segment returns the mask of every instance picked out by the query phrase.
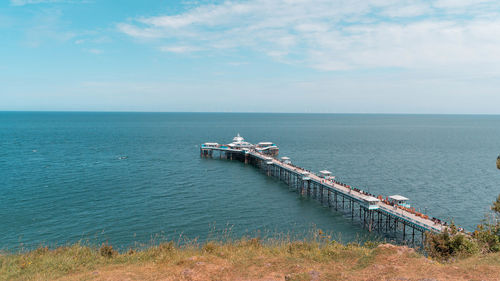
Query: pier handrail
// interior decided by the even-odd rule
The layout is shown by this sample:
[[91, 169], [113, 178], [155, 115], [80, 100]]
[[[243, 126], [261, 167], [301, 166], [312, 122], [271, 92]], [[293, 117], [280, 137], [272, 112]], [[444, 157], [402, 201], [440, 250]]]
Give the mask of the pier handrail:
[[386, 206], [381, 206], [383, 210], [399, 217], [405, 217], [402, 219], [405, 219], [425, 229], [429, 229], [434, 230], [438, 232], [440, 232], [442, 231], [432, 226], [423, 224], [422, 223], [411, 218], [407, 216], [403, 213], [404, 211], [405, 210], [400, 210], [402, 211], [401, 213], [395, 212], [389, 208], [385, 207]]

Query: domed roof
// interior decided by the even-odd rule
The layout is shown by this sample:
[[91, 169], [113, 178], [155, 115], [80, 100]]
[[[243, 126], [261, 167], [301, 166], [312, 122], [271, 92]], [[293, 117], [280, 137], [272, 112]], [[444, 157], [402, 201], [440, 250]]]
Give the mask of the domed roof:
[[233, 141], [236, 142], [243, 142], [244, 140], [244, 138], [240, 136], [239, 132], [236, 137], [233, 138]]

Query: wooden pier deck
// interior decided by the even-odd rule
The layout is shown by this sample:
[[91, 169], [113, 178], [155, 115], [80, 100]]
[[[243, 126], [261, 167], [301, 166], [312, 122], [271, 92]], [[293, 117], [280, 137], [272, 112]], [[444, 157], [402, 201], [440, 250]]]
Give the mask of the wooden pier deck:
[[350, 214], [350, 219], [360, 221], [362, 226], [370, 231], [399, 234], [404, 242], [408, 239], [415, 244], [415, 231], [420, 232], [422, 238], [419, 240], [423, 242], [423, 234], [428, 231], [433, 232], [442, 232], [447, 226], [434, 220], [419, 216], [395, 205], [388, 204], [363, 191], [355, 189], [330, 179], [326, 179], [305, 169], [267, 155], [252, 148], [236, 148], [219, 144], [208, 147], [202, 145], [200, 152], [201, 157], [213, 157], [214, 152], [218, 152], [220, 158], [241, 161], [255, 166], [263, 170], [266, 174], [277, 178], [304, 195], [311, 196], [336, 211], [342, 210], [346, 214]]

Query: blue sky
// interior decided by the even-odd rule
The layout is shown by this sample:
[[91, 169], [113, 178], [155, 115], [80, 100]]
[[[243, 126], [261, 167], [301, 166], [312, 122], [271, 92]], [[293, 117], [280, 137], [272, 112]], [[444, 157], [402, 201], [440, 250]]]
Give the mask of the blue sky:
[[164, 111], [374, 113], [461, 113], [500, 114], [500, 2], [485, 0], [443, 0], [425, 1], [387, 0], [343, 1], [309, 0], [185, 1], [37, 0], [3, 0], [0, 5], [0, 110]]

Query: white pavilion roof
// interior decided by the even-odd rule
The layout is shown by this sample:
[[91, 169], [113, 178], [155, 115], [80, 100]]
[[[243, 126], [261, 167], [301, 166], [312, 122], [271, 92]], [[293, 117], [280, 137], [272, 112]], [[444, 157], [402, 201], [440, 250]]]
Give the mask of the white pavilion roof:
[[401, 201], [407, 201], [410, 199], [400, 195], [391, 195], [393, 196], [389, 196], [389, 198], [394, 200]]

